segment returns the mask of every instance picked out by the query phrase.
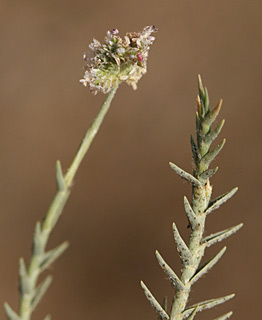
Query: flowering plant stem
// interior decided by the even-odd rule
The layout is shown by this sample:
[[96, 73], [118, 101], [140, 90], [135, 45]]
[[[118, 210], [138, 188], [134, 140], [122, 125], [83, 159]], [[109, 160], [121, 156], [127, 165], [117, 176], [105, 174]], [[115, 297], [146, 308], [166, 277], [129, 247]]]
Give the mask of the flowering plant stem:
[[[20, 305], [18, 314], [5, 302], [5, 309], [7, 316], [10, 320], [30, 320], [33, 311], [41, 299], [53, 279], [49, 275], [39, 286], [37, 283], [40, 274], [65, 251], [68, 246], [68, 242], [65, 242], [53, 249], [46, 252], [47, 243], [51, 232], [54, 228], [57, 221], [61, 214], [70, 194], [70, 187], [78, 169], [84, 157], [99, 129], [107, 112], [110, 108], [111, 102], [117, 90], [118, 85], [110, 90], [104, 103], [95, 119], [86, 134], [65, 176], [63, 175], [61, 165], [57, 160], [56, 169], [57, 192], [55, 195], [48, 210], [46, 215], [41, 223], [37, 222], [33, 242], [32, 255], [27, 269], [23, 258], [20, 259], [19, 274]], [[47, 315], [46, 319], [50, 319]]]

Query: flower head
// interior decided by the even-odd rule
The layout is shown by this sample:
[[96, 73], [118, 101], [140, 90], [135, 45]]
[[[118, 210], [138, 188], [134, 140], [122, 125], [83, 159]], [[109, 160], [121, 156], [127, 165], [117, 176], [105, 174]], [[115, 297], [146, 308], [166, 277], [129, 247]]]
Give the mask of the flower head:
[[123, 81], [132, 86], [134, 90], [137, 88], [137, 82], [147, 70], [147, 64], [148, 52], [152, 43], [156, 39], [151, 34], [159, 30], [153, 26], [147, 26], [140, 32], [129, 32], [122, 38], [118, 35], [119, 31], [116, 29], [107, 32], [104, 45], [95, 39], [93, 41], [88, 47], [92, 50], [92, 54], [89, 58], [85, 53], [83, 57], [87, 62], [84, 77], [80, 81], [84, 86], [88, 86], [91, 91], [95, 94], [99, 91], [107, 93], [114, 87], [119, 85]]

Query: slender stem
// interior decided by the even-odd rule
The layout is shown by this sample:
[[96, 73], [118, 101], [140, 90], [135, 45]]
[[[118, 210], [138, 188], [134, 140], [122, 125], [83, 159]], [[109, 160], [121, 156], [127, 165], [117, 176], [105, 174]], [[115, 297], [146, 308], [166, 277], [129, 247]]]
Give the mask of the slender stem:
[[[32, 301], [35, 295], [37, 283], [40, 273], [44, 270], [42, 266], [46, 254], [45, 252], [46, 246], [51, 232], [60, 216], [70, 194], [70, 186], [81, 163], [100, 127], [106, 114], [110, 107], [111, 102], [116, 92], [118, 87], [114, 87], [109, 93], [99, 112], [86, 134], [69, 168], [65, 176], [64, 177], [61, 171], [61, 176], [58, 177], [59, 174], [60, 164], [57, 165], [57, 179], [61, 179], [64, 184], [62, 187], [58, 185], [58, 189], [40, 226], [39, 230], [36, 228], [40, 225], [36, 225], [35, 237], [32, 254], [26, 276], [28, 285], [24, 286], [20, 284], [20, 289], [21, 293], [20, 298], [19, 315], [21, 320], [30, 320], [33, 311], [32, 306]], [[24, 280], [24, 276], [20, 279]], [[63, 247], [66, 248], [67, 244]]]
[[78, 151], [71, 164], [65, 176], [65, 181], [67, 186], [69, 187], [72, 182], [77, 171], [82, 161], [92, 142], [99, 129], [102, 122], [110, 106], [112, 100], [116, 92], [118, 87], [116, 87], [111, 90], [106, 99], [100, 111], [90, 127], [87, 132], [80, 146]]

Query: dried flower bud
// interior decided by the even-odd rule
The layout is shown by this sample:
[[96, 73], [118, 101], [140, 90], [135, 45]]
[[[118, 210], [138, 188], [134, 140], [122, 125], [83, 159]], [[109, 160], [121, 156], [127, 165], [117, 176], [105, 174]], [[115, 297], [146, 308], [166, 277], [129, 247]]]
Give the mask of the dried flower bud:
[[130, 32], [125, 35], [123, 39], [118, 35], [119, 31], [115, 29], [108, 31], [105, 40], [105, 44], [102, 44], [94, 38], [93, 41], [88, 47], [93, 51], [93, 55], [89, 59], [85, 53], [84, 58], [87, 62], [84, 77], [80, 81], [84, 86], [88, 86], [91, 91], [95, 94], [99, 91], [107, 93], [114, 87], [125, 81], [127, 84], [132, 86], [134, 90], [137, 88], [137, 82], [147, 70], [147, 59], [150, 46], [156, 38], [150, 35], [159, 30], [153, 26], [147, 26], [140, 32]]

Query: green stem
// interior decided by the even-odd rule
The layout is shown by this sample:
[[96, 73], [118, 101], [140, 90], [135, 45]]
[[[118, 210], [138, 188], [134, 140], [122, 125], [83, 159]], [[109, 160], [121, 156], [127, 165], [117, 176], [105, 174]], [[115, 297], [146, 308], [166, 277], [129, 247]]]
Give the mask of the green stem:
[[170, 320], [182, 320], [184, 317], [183, 312], [185, 309], [188, 300], [192, 285], [190, 280], [196, 272], [199, 266], [199, 264], [203, 256], [204, 256], [205, 246], [201, 245], [201, 239], [202, 241], [205, 225], [205, 220], [206, 216], [204, 212], [208, 206], [208, 202], [211, 196], [212, 188], [208, 180], [207, 185], [198, 187], [193, 187], [193, 195], [192, 208], [196, 215], [196, 228], [192, 231], [188, 247], [192, 255], [192, 264], [184, 265], [182, 271], [181, 276], [181, 280], [184, 284], [184, 288], [177, 290], [174, 298], [174, 302], [172, 306], [170, 316]]
[[80, 146], [78, 151], [71, 164], [65, 176], [65, 180], [66, 184], [69, 188], [79, 167], [94, 138], [99, 129], [104, 118], [110, 106], [112, 100], [116, 92], [118, 87], [116, 87], [111, 90], [106, 99], [100, 111], [91, 126], [88, 130]]
[[[21, 320], [30, 320], [33, 311], [32, 306], [32, 301], [34, 297], [39, 276], [43, 270], [42, 265], [46, 247], [50, 234], [62, 212], [63, 209], [70, 195], [70, 187], [78, 169], [93, 140], [97, 133], [110, 106], [118, 87], [115, 87], [110, 91], [99, 112], [87, 132], [67, 172], [64, 177], [61, 171], [60, 163], [57, 164], [57, 180], [62, 181], [63, 186], [58, 184], [58, 189], [42, 222], [38, 232], [38, 237], [36, 234], [33, 246], [33, 250], [26, 277], [27, 277], [28, 284], [25, 289], [21, 284], [21, 276], [20, 279], [20, 300], [19, 315]], [[35, 232], [37, 234], [37, 226]]]

